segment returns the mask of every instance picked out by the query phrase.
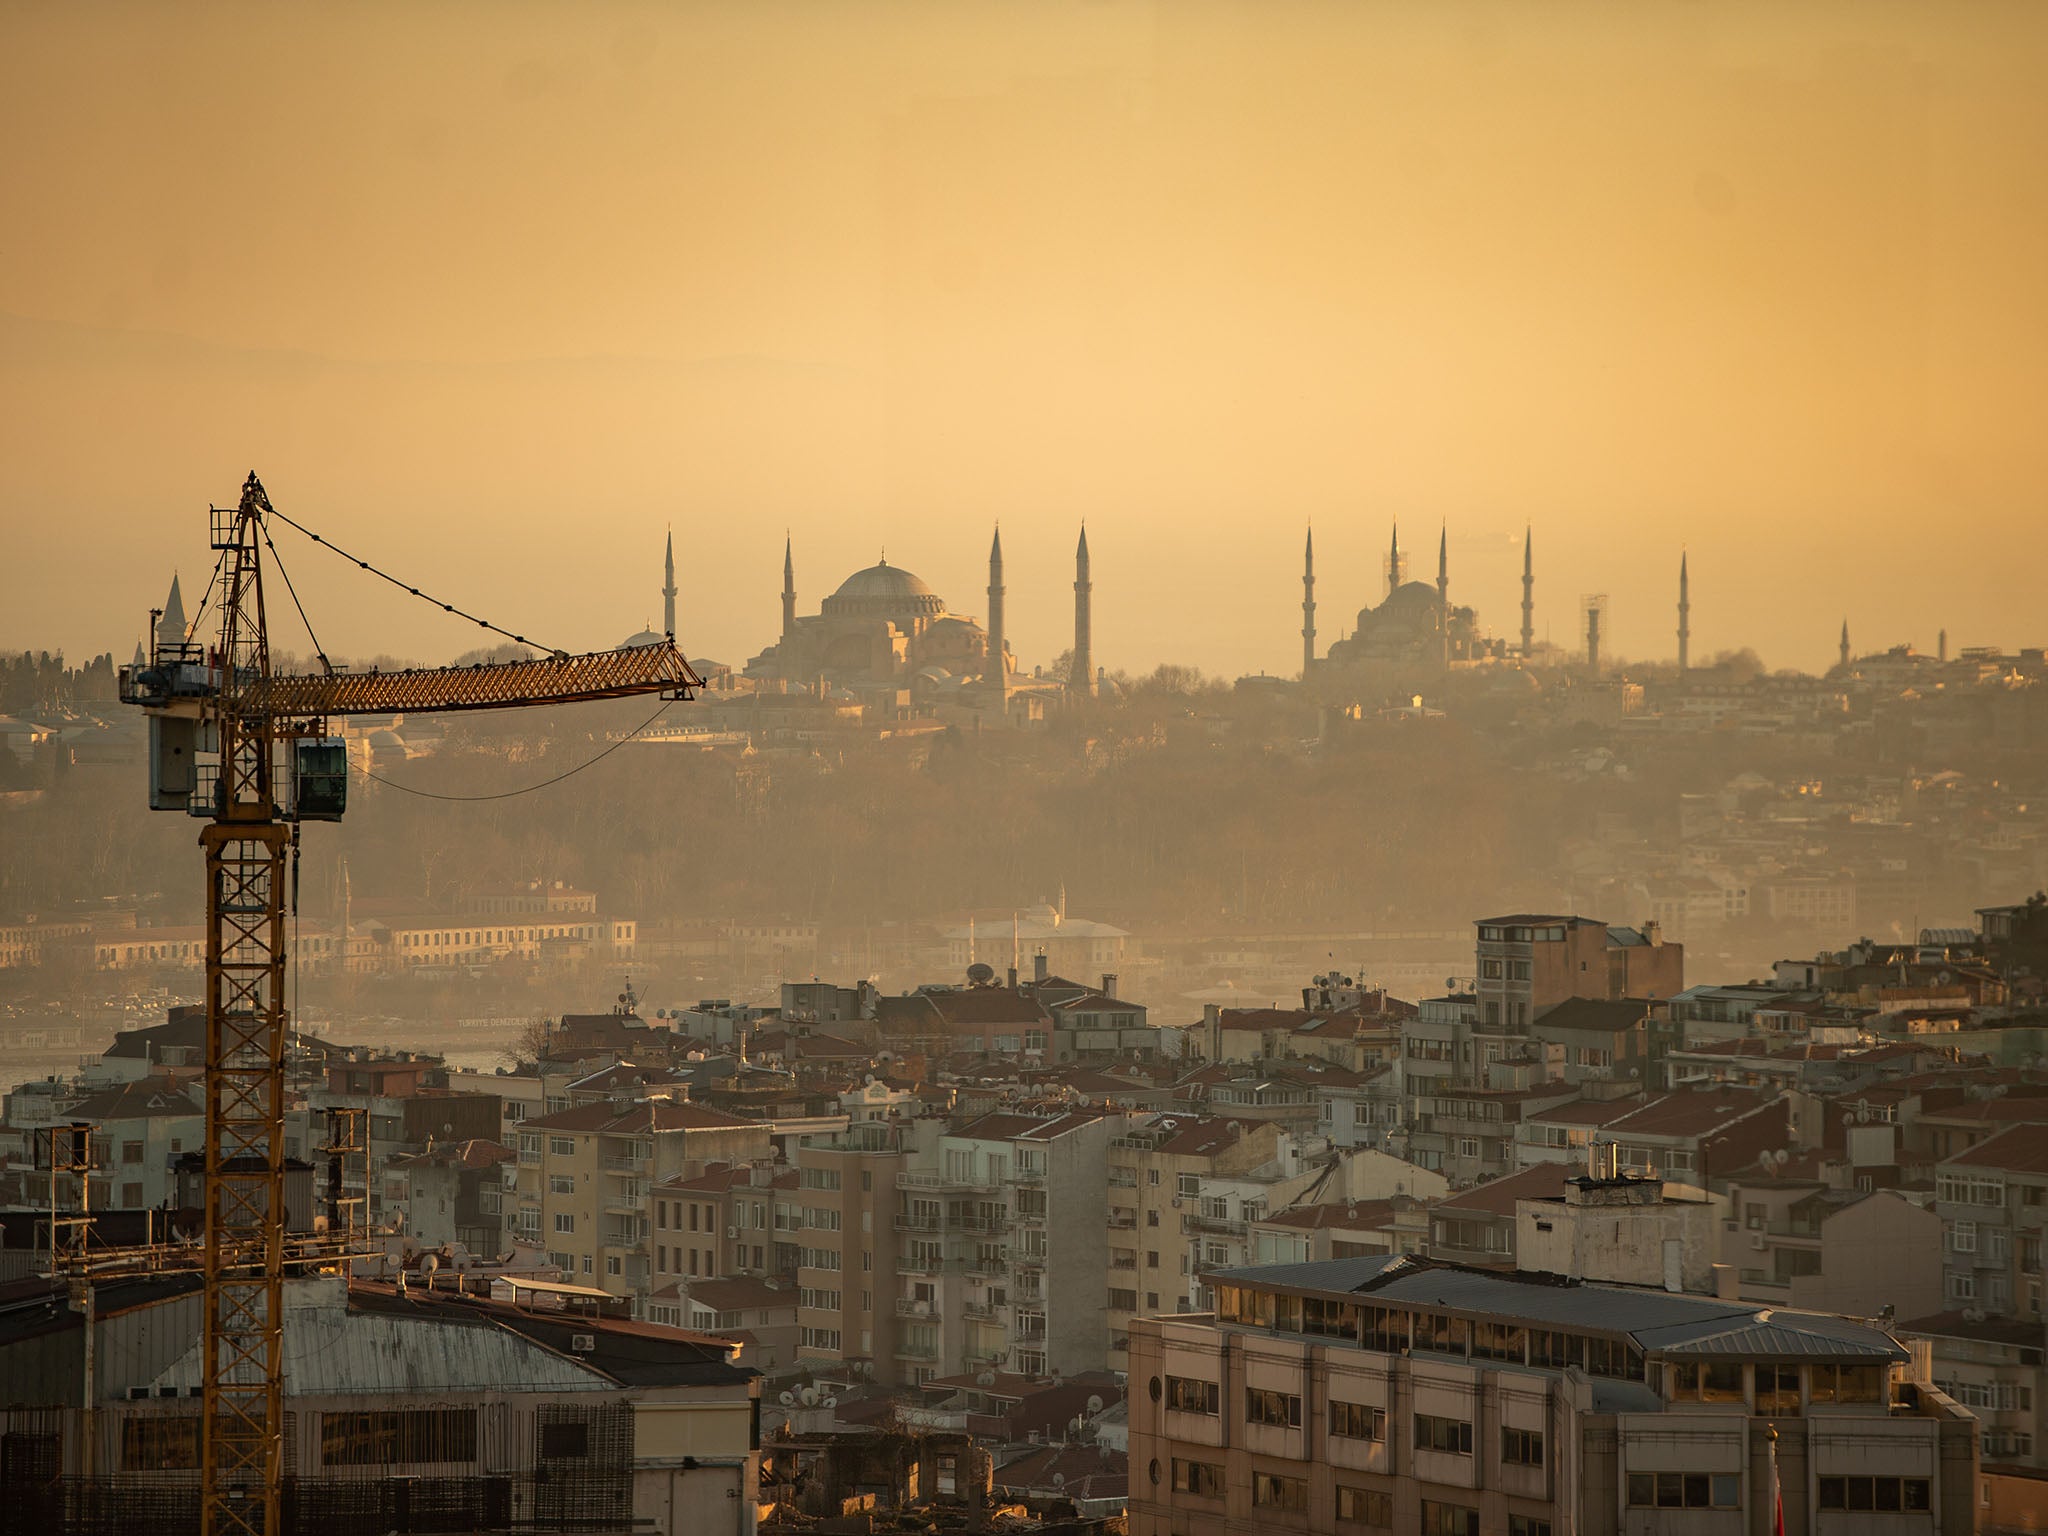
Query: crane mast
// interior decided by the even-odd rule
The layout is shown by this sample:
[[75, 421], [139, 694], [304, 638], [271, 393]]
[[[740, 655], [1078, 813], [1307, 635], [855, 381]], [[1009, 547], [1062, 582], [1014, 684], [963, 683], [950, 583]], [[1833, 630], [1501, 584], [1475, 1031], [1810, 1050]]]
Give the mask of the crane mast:
[[155, 634], [146, 666], [122, 668], [119, 693], [150, 716], [151, 806], [199, 817], [206, 873], [204, 1210], [201, 1507], [204, 1536], [278, 1536], [282, 1532], [285, 1464], [283, 1278], [285, 1267], [286, 859], [296, 854], [302, 820], [340, 820], [346, 797], [346, 751], [328, 735], [328, 716], [512, 707], [649, 694], [685, 700], [703, 683], [672, 643], [463, 668], [272, 677], [261, 557], [269, 499], [252, 471], [234, 508], [210, 508], [211, 545], [218, 554], [219, 639], [213, 647]]

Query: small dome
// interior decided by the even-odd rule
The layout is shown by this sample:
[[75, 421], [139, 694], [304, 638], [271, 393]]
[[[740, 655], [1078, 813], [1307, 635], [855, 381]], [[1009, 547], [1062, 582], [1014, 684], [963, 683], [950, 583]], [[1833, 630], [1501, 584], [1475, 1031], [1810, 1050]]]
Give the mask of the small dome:
[[899, 567], [892, 567], [884, 560], [874, 566], [855, 572], [842, 583], [832, 596], [841, 599], [878, 599], [926, 597], [933, 595], [930, 587], [913, 573]]

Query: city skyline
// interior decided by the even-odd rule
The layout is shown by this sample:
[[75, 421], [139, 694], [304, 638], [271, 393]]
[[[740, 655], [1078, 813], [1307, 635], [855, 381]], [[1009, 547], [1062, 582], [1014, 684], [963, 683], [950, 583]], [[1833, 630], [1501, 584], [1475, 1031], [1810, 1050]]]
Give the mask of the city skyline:
[[[2048, 16], [1983, 6], [1943, 14], [1751, 7], [1630, 19], [1583, 5], [1534, 23], [1502, 7], [1302, 8], [1289, 28], [1255, 26], [1247, 6], [930, 15], [883, 4], [799, 24], [753, 8], [506, 16], [451, 4], [400, 25], [338, 15], [247, 29], [231, 14], [9, 10], [0, 125], [36, 150], [0, 171], [26, 240], [0, 251], [0, 386], [11, 442], [0, 477], [13, 535], [0, 644], [124, 653], [173, 570], [199, 572], [204, 511], [253, 467], [296, 514], [520, 627], [595, 646], [659, 613], [645, 553], [676, 528], [683, 635], [692, 653], [736, 661], [772, 634], [775, 545], [791, 530], [817, 582], [869, 565], [880, 547], [968, 606], [991, 522], [1005, 525], [1019, 659], [1058, 654], [1073, 526], [1092, 525], [1098, 662], [1139, 673], [1168, 660], [1223, 674], [1296, 671], [1300, 529], [1317, 527], [1324, 623], [1373, 597], [1388, 522], [1450, 527], [1456, 585], [1494, 635], [1514, 634], [1519, 532], [1535, 524], [1548, 597], [1610, 592], [1616, 653], [1670, 656], [1672, 568], [1690, 551], [1695, 656], [1749, 644], [1773, 666], [1824, 667], [1845, 614], [1859, 645], [2033, 645], [2024, 571], [2048, 549], [2036, 501], [2048, 467], [2027, 409], [2044, 370], [2047, 110], [2033, 86]], [[466, 640], [349, 590], [302, 558], [309, 602], [335, 650], [447, 656]], [[253, 134], [234, 83], [258, 78], [289, 87]], [[1996, 560], [1913, 558], [1930, 537]]]

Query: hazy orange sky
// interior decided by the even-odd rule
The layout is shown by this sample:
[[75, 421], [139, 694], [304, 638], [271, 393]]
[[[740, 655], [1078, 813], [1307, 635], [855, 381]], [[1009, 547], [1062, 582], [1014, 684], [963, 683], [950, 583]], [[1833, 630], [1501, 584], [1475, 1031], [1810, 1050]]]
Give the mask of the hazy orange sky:
[[[774, 637], [784, 528], [794, 531], [803, 611], [880, 549], [979, 615], [991, 522], [1003, 522], [1013, 644], [1027, 667], [1068, 643], [1073, 537], [1085, 515], [1095, 559], [1097, 660], [1114, 669], [1178, 660], [1229, 673], [1297, 666], [1301, 528], [1315, 521], [1324, 645], [1379, 593], [1390, 518], [1431, 565], [1438, 525], [1450, 526], [1453, 593], [1498, 634], [1516, 629], [1520, 530], [1536, 527], [1539, 630], [1566, 641], [1579, 594], [1606, 591], [1618, 650], [1668, 657], [1678, 551], [1691, 550], [1695, 655], [1751, 643], [1773, 664], [1825, 664], [1845, 613], [1858, 643], [2043, 644], [2048, 531], [2048, 8], [2037, 4], [1116, 3], [208, 6], [13, 4], [0, 7], [0, 645], [127, 653], [174, 567], [204, 583], [205, 509], [258, 468], [280, 509], [548, 644], [593, 648], [658, 619], [661, 535], [676, 530], [685, 648], [737, 664]], [[294, 541], [283, 549], [329, 650], [447, 657], [474, 641]]]

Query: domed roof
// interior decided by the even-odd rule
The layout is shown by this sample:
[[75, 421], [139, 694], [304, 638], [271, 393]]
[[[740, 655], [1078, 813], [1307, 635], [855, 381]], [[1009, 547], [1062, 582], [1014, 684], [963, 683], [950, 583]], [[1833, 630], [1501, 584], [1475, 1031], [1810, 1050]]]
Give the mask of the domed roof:
[[1390, 595], [1382, 608], [1435, 608], [1439, 602], [1439, 594], [1434, 586], [1420, 581], [1411, 581], [1402, 584]]
[[931, 588], [916, 575], [902, 568], [889, 566], [885, 558], [877, 565], [855, 572], [842, 583], [832, 596], [842, 599], [886, 599], [924, 597], [934, 595]]

